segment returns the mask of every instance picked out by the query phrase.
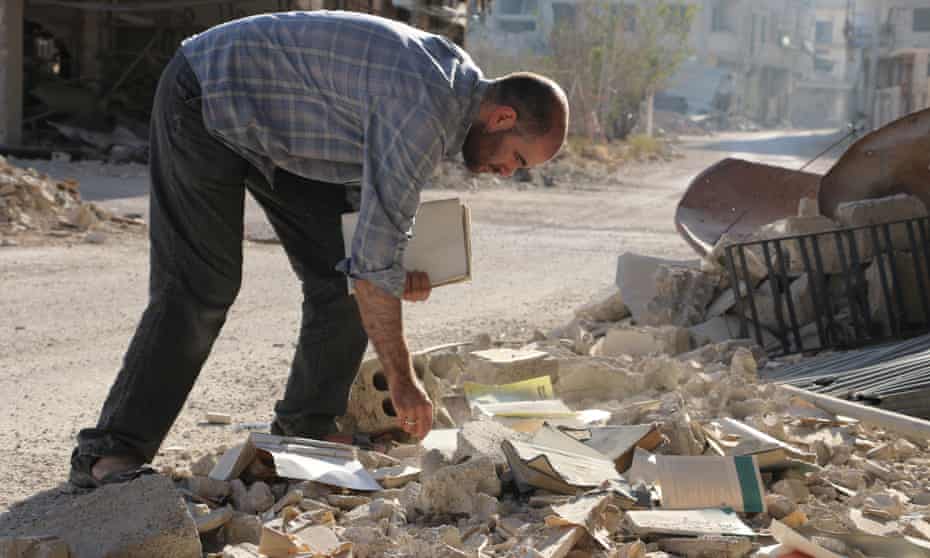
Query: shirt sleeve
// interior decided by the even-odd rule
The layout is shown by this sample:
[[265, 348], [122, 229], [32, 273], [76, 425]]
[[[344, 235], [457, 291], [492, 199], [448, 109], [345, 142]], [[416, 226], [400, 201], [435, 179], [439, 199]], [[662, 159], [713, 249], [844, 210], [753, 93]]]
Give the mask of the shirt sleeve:
[[419, 203], [420, 191], [424, 183], [431, 175], [441, 159], [444, 146], [444, 133], [434, 117], [416, 106], [416, 102], [394, 99], [378, 99], [372, 103], [366, 120], [363, 171], [359, 219], [352, 243], [350, 257], [339, 264], [338, 268], [353, 278], [367, 280], [398, 298], [403, 295], [407, 275], [402, 262]]

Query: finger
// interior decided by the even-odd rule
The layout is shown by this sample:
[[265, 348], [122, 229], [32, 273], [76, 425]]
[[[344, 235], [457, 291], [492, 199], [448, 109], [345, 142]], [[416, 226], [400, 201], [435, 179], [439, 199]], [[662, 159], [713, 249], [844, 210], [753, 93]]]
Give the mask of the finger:
[[427, 273], [419, 273], [417, 277], [417, 289], [420, 301], [425, 301], [428, 297], [431, 289], [429, 277]]

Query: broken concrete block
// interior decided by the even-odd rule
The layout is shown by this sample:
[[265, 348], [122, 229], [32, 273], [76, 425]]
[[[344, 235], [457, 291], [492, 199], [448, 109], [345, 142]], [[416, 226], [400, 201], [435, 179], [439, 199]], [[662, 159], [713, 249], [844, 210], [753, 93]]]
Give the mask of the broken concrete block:
[[[881, 198], [861, 200], [843, 203], [836, 208], [835, 217], [843, 227], [856, 227], [890, 222], [927, 216], [927, 209], [919, 198], [904, 194]], [[892, 246], [897, 250], [911, 250], [906, 224], [897, 224], [890, 227]], [[870, 230], [855, 231], [856, 240], [860, 258], [864, 260], [870, 259], [874, 252]], [[878, 235], [880, 248], [887, 249], [884, 232], [880, 230]], [[920, 235], [915, 227], [915, 239], [920, 246]]]
[[618, 259], [616, 283], [622, 298], [637, 323], [642, 323], [648, 311], [648, 304], [659, 295], [655, 275], [661, 265], [697, 269], [699, 264], [698, 260], [692, 261], [682, 261], [668, 260], [630, 253], [624, 253]]
[[[740, 338], [740, 328], [741, 324], [739, 318], [732, 316], [717, 316], [705, 322], [688, 328], [695, 345], [700, 346], [719, 343], [727, 340]], [[753, 335], [749, 331], [747, 337]]]
[[[761, 283], [755, 293], [754, 300], [759, 322], [763, 327], [777, 331], [779, 330], [779, 323], [776, 313], [776, 306], [780, 308], [783, 326], [789, 331], [792, 325], [787, 301], [783, 293], [778, 293], [778, 305], [772, 296], [771, 279]], [[805, 274], [791, 282], [789, 290], [797, 324], [800, 327], [807, 325], [815, 320], [816, 314], [812, 296], [809, 276]], [[748, 300], [744, 307], [744, 314], [748, 319], [752, 319], [752, 311]]]
[[754, 355], [749, 349], [743, 348], [739, 348], [735, 350], [731, 359], [730, 368], [731, 374], [753, 379], [758, 378], [758, 364]]
[[229, 496], [231, 492], [230, 483], [223, 481], [210, 478], [206, 476], [193, 476], [186, 480], [188, 489], [194, 494], [202, 498], [209, 500], [221, 500]]
[[418, 508], [431, 513], [474, 514], [483, 506], [477, 495], [483, 493], [496, 497], [501, 494], [501, 484], [496, 472], [493, 460], [489, 457], [480, 457], [461, 464], [445, 467], [422, 479], [422, 486], [418, 499]]
[[671, 326], [654, 327], [614, 328], [608, 330], [600, 350], [600, 356], [619, 356], [623, 355], [636, 356], [645, 356], [655, 354], [662, 354], [677, 355], [690, 350], [690, 334], [687, 329]]
[[232, 417], [229, 413], [213, 412], [208, 412], [205, 416], [205, 420], [208, 424], [223, 425], [227, 425], [232, 423]]
[[240, 479], [234, 479], [229, 482], [230, 497], [235, 509], [244, 513], [256, 513], [256, 509], [252, 508], [248, 499], [248, 489]]
[[725, 536], [711, 536], [705, 535], [697, 538], [673, 537], [661, 539], [659, 543], [659, 548], [664, 551], [685, 558], [704, 558], [710, 556], [717, 558], [744, 558], [750, 555], [754, 549], [752, 542], [748, 538]]
[[357, 507], [371, 503], [371, 498], [366, 496], [347, 494], [331, 494], [327, 499], [330, 505], [343, 510], [351, 510]]
[[645, 359], [638, 364], [637, 369], [642, 372], [645, 388], [669, 391], [677, 389], [679, 383], [686, 379], [693, 373], [699, 372], [686, 363], [666, 356], [659, 356]]
[[[915, 259], [910, 252], [898, 252], [894, 253], [895, 267], [899, 288], [895, 289], [890, 262], [887, 255], [875, 259], [866, 270], [865, 275], [868, 286], [868, 297], [871, 319], [882, 326], [887, 334], [891, 329], [888, 313], [890, 308], [896, 316], [899, 309], [897, 294], [901, 295], [904, 311], [904, 324], [918, 324], [926, 321], [922, 303], [920, 283], [918, 279]], [[882, 268], [891, 299], [891, 307], [886, 301], [885, 294], [882, 284]], [[922, 265], [920, 270], [926, 284], [930, 287], [930, 279]]]
[[558, 378], [555, 389], [559, 397], [567, 402], [581, 401], [585, 399], [624, 399], [642, 391], [644, 385], [642, 376], [631, 372], [609, 359], [591, 358], [559, 359]]
[[797, 508], [797, 504], [789, 497], [779, 494], [772, 493], [765, 496], [765, 503], [768, 514], [772, 517], [780, 520], [794, 512]]
[[0, 537], [0, 555], [4, 558], [68, 558], [72, 555], [66, 542], [56, 537], [44, 536], [34, 537]]
[[270, 488], [264, 481], [257, 481], [250, 486], [246, 495], [246, 502], [245, 507], [258, 513], [261, 513], [271, 509], [275, 502], [274, 497]]
[[206, 533], [218, 529], [230, 521], [233, 517], [235, 513], [231, 506], [226, 506], [210, 511], [206, 514], [195, 517], [195, 523], [199, 533]]
[[558, 360], [544, 351], [528, 350], [491, 349], [491, 350], [472, 353], [466, 356], [466, 368], [462, 378], [480, 383], [495, 384], [511, 383], [547, 375], [554, 381], [558, 378]]
[[217, 461], [214, 455], [209, 454], [202, 457], [190, 465], [191, 473], [196, 476], [203, 477], [208, 477], [210, 473], [215, 466]]
[[[457, 448], [452, 458], [452, 462], [459, 463], [468, 459], [483, 457], [490, 457], [495, 464], [502, 465], [508, 461], [501, 449], [501, 443], [506, 440], [528, 440], [528, 435], [517, 432], [494, 420], [478, 420], [465, 423], [457, 433]], [[434, 467], [430, 473], [435, 472], [440, 467]]]
[[227, 544], [236, 545], [242, 543], [259, 544], [262, 530], [262, 522], [259, 517], [251, 514], [237, 513], [223, 526], [223, 539]]
[[810, 493], [805, 483], [798, 479], [792, 479], [788, 478], [777, 482], [772, 487], [772, 491], [785, 497], [797, 504], [805, 503], [810, 496]]
[[713, 299], [716, 289], [720, 282], [720, 276], [689, 267], [660, 265], [655, 273], [656, 296], [647, 302], [645, 310], [640, 316], [633, 316], [637, 324], [652, 326], [671, 325], [686, 327], [704, 321], [706, 309]]
[[[826, 217], [819, 215], [803, 217], [799, 216], [782, 219], [760, 228], [757, 237], [761, 239], [769, 239], [787, 236], [794, 236], [821, 233], [838, 229], [837, 223]], [[821, 256], [822, 269], [824, 274], [834, 274], [843, 270], [832, 234], [818, 238], [817, 247]], [[794, 275], [805, 273], [804, 261], [799, 240], [794, 239], [780, 242], [785, 261], [786, 269], [789, 274]], [[807, 239], [803, 241], [811, 266], [812, 272], [816, 270], [814, 247], [811, 240]], [[778, 262], [774, 245], [770, 245], [770, 252], [774, 269], [780, 272], [780, 266]], [[764, 263], [764, 256], [760, 247], [756, 256]]]
[[575, 310], [575, 318], [599, 322], [615, 322], [623, 319], [630, 315], [630, 311], [624, 303], [622, 296], [619, 290], [613, 288], [607, 293], [599, 294], [594, 300]]
[[142, 558], [167, 556], [200, 557], [202, 552], [200, 539], [194, 522], [185, 503], [170, 480], [160, 475], [150, 475], [127, 483], [104, 486], [88, 494], [65, 499], [45, 513], [40, 522], [25, 527], [17, 535], [36, 535], [57, 537], [66, 543], [74, 556], [128, 556]]

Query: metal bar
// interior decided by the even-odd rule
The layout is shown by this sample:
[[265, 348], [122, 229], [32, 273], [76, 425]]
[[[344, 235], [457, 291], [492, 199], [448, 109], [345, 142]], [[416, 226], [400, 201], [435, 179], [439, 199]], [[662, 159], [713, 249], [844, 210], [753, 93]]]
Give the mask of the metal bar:
[[[927, 227], [930, 226], [930, 220], [927, 218], [922, 218], [917, 221], [921, 241], [920, 243], [923, 249], [924, 256], [925, 270], [927, 271], [928, 281], [930, 281], [930, 239], [928, 236]], [[930, 324], [930, 312], [925, 315], [925, 322]]]
[[861, 311], [863, 317], [864, 327], [867, 335], [871, 336], [872, 327], [871, 312], [868, 297], [868, 287], [865, 275], [864, 266], [858, 251], [858, 241], [855, 234], [851, 231], [847, 230], [847, 240], [849, 241], [850, 259], [852, 271], [855, 275], [857, 288], [857, 295], [856, 300], [857, 306]]
[[[820, 349], [826, 348], [828, 345], [824, 324], [822, 322], [826, 320], [827, 314], [833, 314], [829, 309], [825, 310], [822, 305], [821, 294], [822, 281], [825, 279], [821, 269], [816, 270], [812, 269], [811, 262], [806, 246], [805, 239], [801, 238], [798, 242], [804, 268], [810, 283], [812, 300], [815, 311], [815, 322], [820, 343]], [[817, 244], [817, 237], [813, 235], [810, 239], [812, 243]]]
[[827, 329], [830, 340], [830, 346], [836, 346], [837, 340], [833, 339], [835, 325], [834, 320], [834, 310], [830, 288], [824, 269], [820, 247], [819, 238], [812, 243], [815, 266], [822, 281], [824, 298], [827, 309]]
[[749, 298], [750, 309], [756, 335], [756, 340], [760, 346], [765, 347], [761, 326], [759, 322], [758, 313], [754, 298], [754, 292], [752, 278], [746, 260], [744, 246], [738, 246], [741, 267], [745, 273], [747, 289], [747, 294]]
[[917, 284], [917, 288], [921, 301], [923, 312], [923, 319], [924, 323], [930, 321], [930, 299], [928, 301], [926, 277], [921, 266], [920, 250], [918, 248], [914, 227], [916, 223], [913, 219], [906, 223], [907, 228], [908, 238], [914, 263], [914, 268]]
[[850, 312], [857, 340], [861, 342], [867, 337], [862, 334], [862, 325], [858, 316], [859, 309], [856, 303], [856, 299], [850, 267], [849, 267], [843, 246], [842, 236], [839, 231], [834, 231], [834, 237], [841, 266], [846, 285], [846, 292], [851, 312]]
[[893, 335], [897, 335], [897, 320], [894, 312], [892, 296], [890, 290], [885, 270], [885, 259], [880, 246], [876, 227], [874, 227], [869, 229], [873, 247], [874, 259], [873, 257], [874, 264], [878, 266], [878, 270], [885, 308], [890, 327]]
[[776, 280], [776, 273], [773, 264], [768, 241], [762, 243], [763, 254], [769, 278], [768, 280], [773, 301], [773, 309], [778, 326], [778, 331], [777, 333], [785, 354], [790, 354], [790, 346], [787, 335], [785, 322], [782, 314], [779, 287]]
[[896, 299], [898, 311], [898, 329], [895, 336], [900, 336], [902, 331], [906, 325], [907, 310], [905, 306], [903, 295], [903, 285], [899, 276], [897, 262], [894, 255], [895, 250], [889, 224], [885, 224], [882, 228], [888, 250], [892, 283], [892, 292]]
[[[795, 312], [793, 297], [793, 284], [788, 275], [785, 263], [784, 252], [778, 239], [774, 239], [775, 250], [778, 255], [778, 263], [780, 278], [784, 280], [785, 290], [785, 298], [787, 303], [788, 315], [792, 331], [794, 335], [798, 351], [800, 352], [804, 350], [796, 310]], [[810, 276], [806, 277], [810, 282]]]
[[736, 294], [736, 305], [740, 323], [740, 338], [748, 338], [749, 333], [747, 319], [745, 313], [745, 307], [742, 290], [740, 287], [740, 280], [737, 274], [733, 253], [734, 248], [732, 244], [726, 247], [726, 253], [727, 265], [732, 284]]

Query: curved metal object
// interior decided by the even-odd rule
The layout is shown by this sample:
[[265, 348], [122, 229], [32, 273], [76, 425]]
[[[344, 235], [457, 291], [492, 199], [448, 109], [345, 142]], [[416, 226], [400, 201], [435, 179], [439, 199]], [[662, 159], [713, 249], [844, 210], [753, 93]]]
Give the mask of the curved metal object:
[[821, 214], [833, 218], [838, 205], [844, 202], [883, 197], [901, 193], [911, 194], [919, 198], [930, 208], [930, 108], [906, 116], [866, 135], [851, 146], [822, 179], [818, 198]]
[[679, 203], [675, 216], [676, 227], [683, 238], [702, 256], [708, 254], [724, 233], [751, 234], [764, 225], [786, 217], [797, 215], [800, 200], [805, 197], [816, 197], [821, 175], [732, 158], [727, 158], [706, 169], [693, 180]]

